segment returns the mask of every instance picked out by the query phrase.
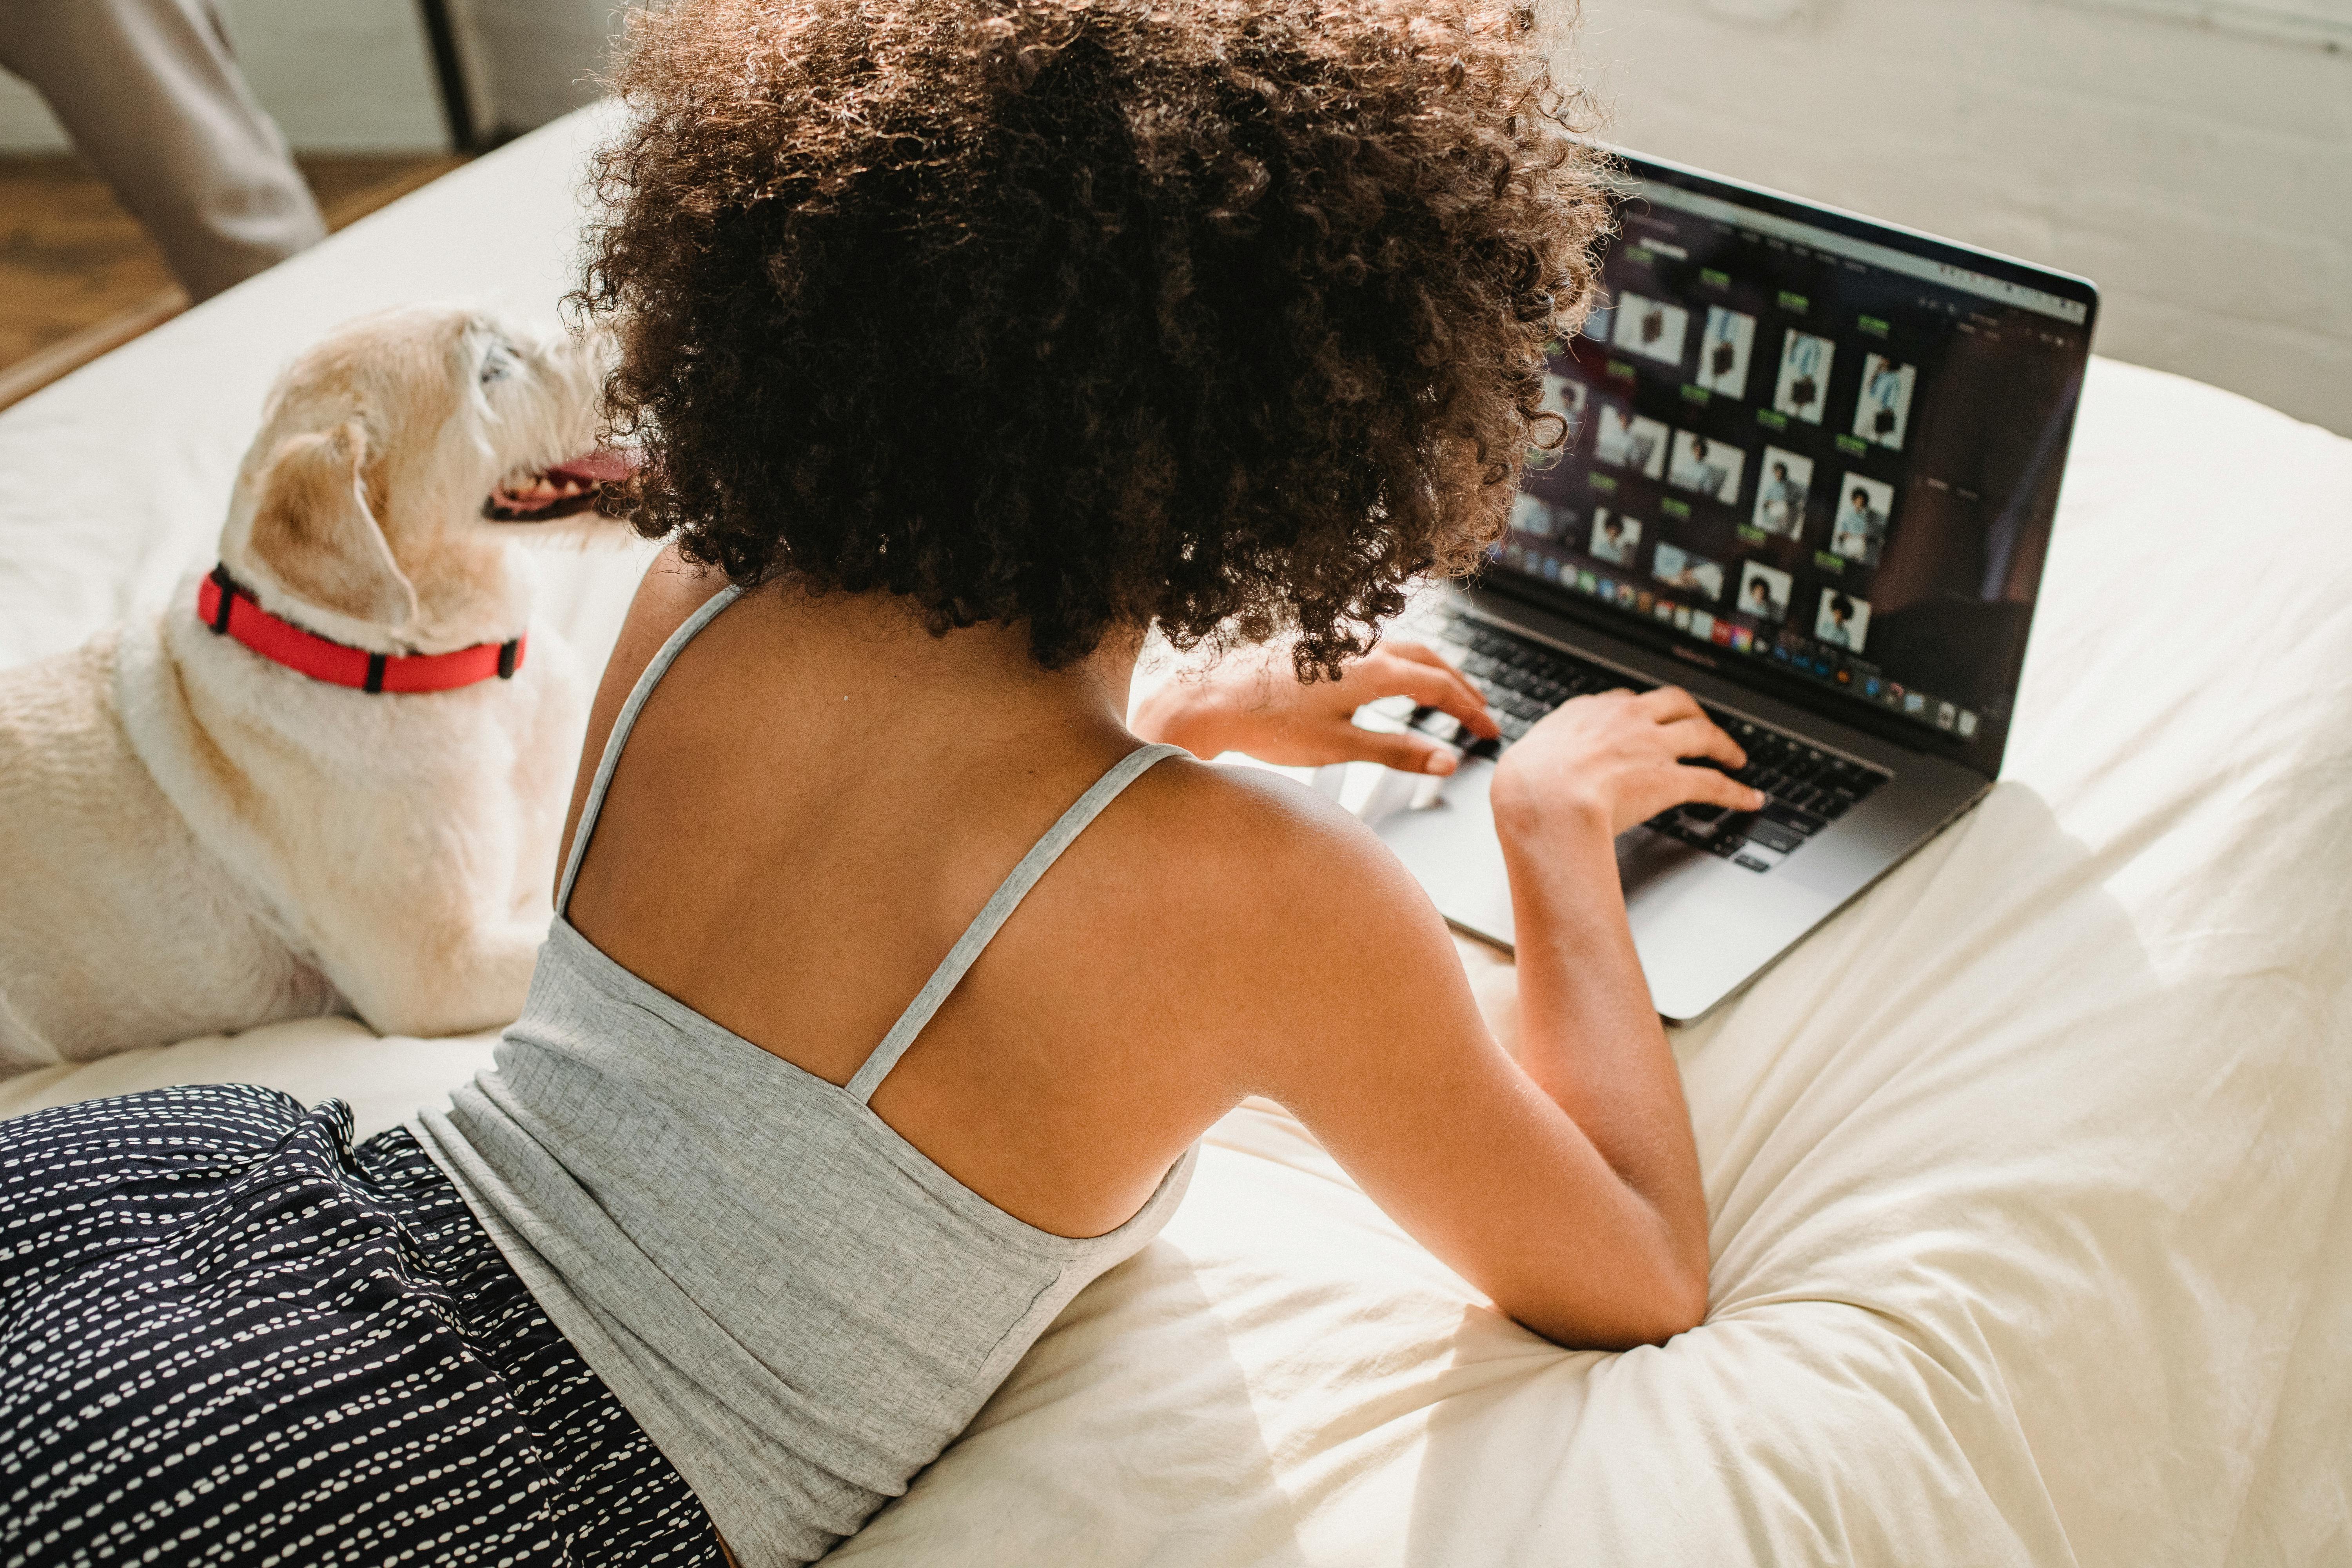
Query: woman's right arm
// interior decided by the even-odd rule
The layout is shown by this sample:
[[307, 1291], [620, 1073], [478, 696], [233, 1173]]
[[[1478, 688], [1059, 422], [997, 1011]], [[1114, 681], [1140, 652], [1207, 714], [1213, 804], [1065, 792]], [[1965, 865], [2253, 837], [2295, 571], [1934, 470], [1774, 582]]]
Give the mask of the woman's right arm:
[[1704, 1312], [1707, 1258], [1706, 1206], [1680, 1079], [1633, 945], [1614, 855], [1616, 835], [1673, 805], [1695, 799], [1745, 811], [1759, 808], [1763, 797], [1712, 769], [1685, 765], [1685, 757], [1708, 757], [1732, 768], [1745, 765], [1745, 755], [1684, 690], [1664, 687], [1641, 695], [1618, 691], [1568, 706], [1530, 732], [1500, 766], [1491, 798], [1512, 889], [1520, 1020], [1518, 1063], [1586, 1134], [1622, 1183], [1644, 1201], [1696, 1290], [1687, 1312], [1694, 1324]]
[[1301, 954], [1257, 1089], [1290, 1107], [1384, 1210], [1512, 1316], [1560, 1344], [1607, 1349], [1661, 1342], [1704, 1318], [1707, 1259], [1704, 1192], [1678, 1074], [1633, 951], [1612, 851], [1615, 833], [1684, 800], [1753, 808], [1752, 791], [1684, 758], [1745, 759], [1686, 694], [1673, 689], [1583, 699], [1557, 710], [1505, 754], [1492, 794], [1514, 894], [1521, 1014], [1516, 1062], [1485, 1030], [1443, 921], [1386, 849], [1360, 833], [1325, 842], [1314, 895], [1353, 910], [1344, 932]]

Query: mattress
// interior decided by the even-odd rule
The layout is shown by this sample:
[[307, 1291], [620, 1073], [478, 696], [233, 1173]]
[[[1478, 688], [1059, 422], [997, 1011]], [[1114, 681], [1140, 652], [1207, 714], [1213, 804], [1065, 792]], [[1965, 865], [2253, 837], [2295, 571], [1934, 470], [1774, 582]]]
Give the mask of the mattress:
[[[2278, 1564], [2352, 1562], [2352, 443], [2193, 382], [2099, 360], [2092, 365], [2005, 777], [1984, 803], [1710, 1019], [1675, 1035], [1706, 1177], [1714, 1270], [1709, 1321], [1664, 1346], [1616, 1354], [1562, 1352], [1515, 1325], [1400, 1232], [1276, 1105], [1250, 1102], [1213, 1131], [1191, 1197], [1160, 1239], [1080, 1297], [957, 1444], [835, 1558], [861, 1568], [1110, 1565], [1892, 1563]], [[592, 110], [485, 158], [0, 415], [0, 665], [66, 647], [160, 599], [209, 548], [266, 386], [293, 352], [352, 314], [405, 300], [472, 297], [546, 319], [572, 279], [581, 158], [604, 121]], [[44, 1071], [0, 1083], [0, 1113], [155, 1084], [236, 1078], [352, 1101], [367, 1131], [441, 1096], [488, 1059], [490, 1038], [378, 1039], [350, 1020], [321, 1018]], [[548, 561], [542, 612], [601, 659], [645, 555], [635, 547]], [[1508, 1007], [1508, 965], [1465, 943], [1484, 996]]]

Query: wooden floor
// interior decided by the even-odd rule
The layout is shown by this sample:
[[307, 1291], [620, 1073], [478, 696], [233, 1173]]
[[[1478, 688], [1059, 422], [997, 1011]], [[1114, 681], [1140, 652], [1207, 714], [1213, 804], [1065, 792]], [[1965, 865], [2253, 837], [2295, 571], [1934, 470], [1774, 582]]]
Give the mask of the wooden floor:
[[[152, 243], [101, 182], [73, 156], [0, 156], [0, 407], [184, 310], [187, 302]], [[455, 155], [308, 156], [298, 159], [331, 229], [340, 227], [462, 163]]]

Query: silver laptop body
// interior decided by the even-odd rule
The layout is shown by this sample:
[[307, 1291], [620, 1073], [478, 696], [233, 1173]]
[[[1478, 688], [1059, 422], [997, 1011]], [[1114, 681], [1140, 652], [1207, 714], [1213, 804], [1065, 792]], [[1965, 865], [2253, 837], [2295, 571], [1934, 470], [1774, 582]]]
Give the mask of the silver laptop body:
[[1446, 590], [1398, 629], [1437, 641], [1489, 695], [1506, 739], [1479, 744], [1430, 710], [1367, 712], [1362, 722], [1410, 723], [1462, 746], [1462, 767], [1443, 784], [1389, 774], [1361, 810], [1457, 928], [1508, 947], [1514, 937], [1508, 887], [1486, 796], [1499, 750], [1560, 700], [1610, 686], [1684, 685], [1748, 746], [1748, 778], [1774, 796], [1764, 813], [1669, 812], [1621, 836], [1616, 850], [1633, 933], [1658, 1012], [1677, 1023], [1704, 1016], [1980, 798], [1999, 773], [2097, 303], [2088, 281], [1656, 160], [1624, 153], [1618, 232], [1603, 260], [1604, 302], [1575, 342], [1555, 346], [1545, 399], [1574, 429], [1566, 451], [1529, 465], [1507, 538], [1476, 584]]

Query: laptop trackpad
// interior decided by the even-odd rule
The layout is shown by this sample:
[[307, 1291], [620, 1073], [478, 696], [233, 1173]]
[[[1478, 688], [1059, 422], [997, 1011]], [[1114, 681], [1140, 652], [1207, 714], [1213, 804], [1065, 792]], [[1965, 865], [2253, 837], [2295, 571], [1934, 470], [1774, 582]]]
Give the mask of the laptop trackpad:
[[[1507, 874], [1494, 827], [1488, 794], [1496, 764], [1489, 760], [1471, 757], [1451, 777], [1437, 779], [1385, 770], [1360, 813], [1428, 891], [1443, 915], [1459, 926], [1507, 946], [1514, 940]], [[1621, 880], [1629, 893], [1646, 880], [1694, 858], [1695, 850], [1638, 826], [1617, 837], [1615, 847]]]

